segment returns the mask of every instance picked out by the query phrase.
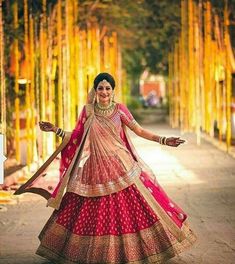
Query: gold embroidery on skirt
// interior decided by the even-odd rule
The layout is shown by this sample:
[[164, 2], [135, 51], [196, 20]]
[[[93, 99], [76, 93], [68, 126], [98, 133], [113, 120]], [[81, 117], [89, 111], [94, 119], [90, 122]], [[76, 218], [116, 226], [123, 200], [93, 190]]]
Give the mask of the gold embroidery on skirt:
[[41, 243], [36, 252], [37, 254], [60, 263], [66, 264], [83, 263], [94, 263], [98, 264], [105, 263], [133, 263], [137, 264], [150, 263], [165, 263], [166, 260], [180, 253], [193, 244], [196, 240], [196, 236], [188, 226], [183, 232], [186, 239], [180, 242], [167, 230], [163, 227], [162, 223], [158, 221], [150, 227], [139, 231], [135, 233], [131, 233], [120, 235], [84, 236], [74, 234], [62, 226], [54, 222], [40, 235]]

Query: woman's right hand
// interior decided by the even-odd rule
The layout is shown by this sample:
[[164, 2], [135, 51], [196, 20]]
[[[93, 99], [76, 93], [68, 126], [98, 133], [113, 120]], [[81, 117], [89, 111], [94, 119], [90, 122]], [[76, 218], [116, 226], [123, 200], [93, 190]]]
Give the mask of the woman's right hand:
[[56, 132], [57, 127], [55, 127], [52, 123], [43, 121], [40, 121], [39, 124], [39, 126], [42, 131], [49, 132], [51, 131]]

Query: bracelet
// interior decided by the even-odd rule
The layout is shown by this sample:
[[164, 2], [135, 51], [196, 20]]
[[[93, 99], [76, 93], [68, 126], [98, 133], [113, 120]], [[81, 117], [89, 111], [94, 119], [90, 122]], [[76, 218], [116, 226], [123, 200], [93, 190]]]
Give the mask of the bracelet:
[[167, 137], [163, 137], [162, 140], [162, 144], [163, 146], [166, 138]]
[[159, 143], [163, 145], [166, 145], [166, 142], [167, 138], [165, 137], [160, 137], [159, 139]]
[[57, 128], [56, 133], [56, 135], [63, 138], [65, 134], [65, 133], [61, 128]]
[[57, 134], [55, 135], [59, 135], [60, 131], [61, 133], [61, 128], [57, 128], [55, 133]]

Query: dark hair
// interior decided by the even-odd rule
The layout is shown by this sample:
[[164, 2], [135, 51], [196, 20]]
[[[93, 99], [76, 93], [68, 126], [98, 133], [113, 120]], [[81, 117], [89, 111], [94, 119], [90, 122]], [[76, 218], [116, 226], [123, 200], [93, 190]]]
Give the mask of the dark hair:
[[115, 87], [115, 81], [113, 77], [113, 76], [108, 73], [104, 72], [105, 73], [101, 73], [96, 76], [94, 80], [94, 86], [93, 86], [95, 90], [96, 90], [99, 83], [100, 82], [104, 80], [104, 79], [108, 82], [109, 82], [113, 90]]

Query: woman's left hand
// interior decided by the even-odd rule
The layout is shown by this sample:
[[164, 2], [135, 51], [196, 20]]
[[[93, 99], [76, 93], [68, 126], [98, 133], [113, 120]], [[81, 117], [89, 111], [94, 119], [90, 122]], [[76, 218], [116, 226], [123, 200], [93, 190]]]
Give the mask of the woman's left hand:
[[181, 144], [185, 142], [185, 140], [181, 139], [179, 138], [181, 137], [168, 137], [166, 140], [166, 145], [174, 147], [177, 147]]

